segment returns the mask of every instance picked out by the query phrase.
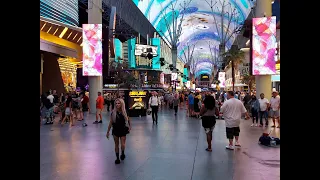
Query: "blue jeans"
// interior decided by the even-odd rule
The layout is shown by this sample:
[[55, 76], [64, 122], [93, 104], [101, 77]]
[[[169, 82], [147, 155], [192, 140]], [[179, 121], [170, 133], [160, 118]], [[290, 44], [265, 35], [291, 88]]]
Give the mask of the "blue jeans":
[[259, 111], [260, 121], [260, 125], [263, 125], [263, 119], [262, 121], [263, 117], [264, 116], [266, 122], [265, 123], [267, 126], [268, 124], [268, 111], [267, 110], [265, 111]]

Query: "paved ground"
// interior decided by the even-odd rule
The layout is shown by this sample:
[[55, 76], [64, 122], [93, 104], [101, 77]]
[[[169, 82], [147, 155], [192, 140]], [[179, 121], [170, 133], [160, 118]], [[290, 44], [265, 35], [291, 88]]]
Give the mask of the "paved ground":
[[[226, 150], [227, 141], [225, 135], [225, 126], [223, 120], [218, 120], [213, 135], [213, 152], [205, 152], [206, 144], [205, 134], [200, 120], [186, 117], [185, 111], [180, 111], [177, 117], [173, 117], [173, 111], [163, 110], [159, 114], [159, 121], [158, 125], [152, 125], [152, 121], [150, 116], [139, 118], [132, 118], [132, 131], [127, 137], [127, 145], [126, 154], [127, 158], [118, 165], [114, 164], [115, 156], [113, 139], [107, 140], [105, 136], [110, 115], [104, 114], [104, 123], [96, 125], [92, 124], [95, 118], [91, 115], [89, 116], [90, 122], [89, 126], [85, 128], [81, 127], [81, 123], [77, 121], [77, 125], [71, 128], [67, 125], [61, 127], [56, 123], [53, 125], [43, 125], [40, 129], [40, 179], [43, 180], [191, 180], [280, 180], [280, 148], [274, 148], [261, 146], [257, 143], [258, 139], [262, 132], [267, 132], [271, 128], [250, 127], [252, 121], [244, 121], [241, 125], [241, 130], [240, 141], [243, 147], [234, 151]], [[280, 129], [276, 129], [271, 135], [280, 137]]]

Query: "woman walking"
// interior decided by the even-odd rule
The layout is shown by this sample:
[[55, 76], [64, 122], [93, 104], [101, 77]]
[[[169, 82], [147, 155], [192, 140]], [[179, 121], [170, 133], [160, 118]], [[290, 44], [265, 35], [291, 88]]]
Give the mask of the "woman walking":
[[[115, 100], [115, 108], [112, 112], [111, 114], [107, 132], [106, 136], [109, 140], [109, 133], [112, 125], [112, 134], [114, 139], [116, 156], [115, 164], [119, 164], [120, 163], [120, 159], [123, 160], [125, 159], [125, 152], [124, 154], [126, 143], [126, 135], [130, 132], [131, 126], [131, 124], [126, 112], [125, 104], [123, 100], [119, 98]], [[119, 143], [121, 140], [121, 155], [119, 160]]]
[[202, 120], [202, 125], [204, 128], [207, 138], [208, 148], [205, 150], [211, 152], [212, 150], [212, 133], [216, 123], [216, 115], [220, 114], [219, 113], [218, 108], [215, 102], [215, 100], [213, 96], [207, 96], [204, 101], [204, 103], [201, 108], [200, 113]]

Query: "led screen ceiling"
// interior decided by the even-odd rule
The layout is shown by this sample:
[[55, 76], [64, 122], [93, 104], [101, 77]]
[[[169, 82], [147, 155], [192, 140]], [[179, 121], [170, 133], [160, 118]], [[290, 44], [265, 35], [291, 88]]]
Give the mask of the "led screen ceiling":
[[40, 16], [41, 16], [55, 20], [67, 24], [75, 26], [78, 26], [79, 24], [78, 2], [78, 0], [40, 0]]
[[[171, 9], [171, 4], [175, 4], [175, 13], [178, 18], [177, 22], [179, 23], [183, 16], [182, 27], [182, 32], [177, 44], [178, 48], [178, 56], [184, 62], [188, 61], [184, 57], [187, 47], [193, 44], [196, 44], [194, 49], [193, 56], [194, 62], [191, 68], [194, 69], [197, 76], [204, 73], [212, 74], [211, 73], [213, 65], [212, 59], [219, 52], [220, 36], [216, 29], [221, 29], [221, 19], [222, 5], [224, 2], [224, 14], [233, 10], [235, 10], [235, 15], [232, 19], [230, 24], [228, 25], [229, 21], [227, 15], [223, 16], [224, 32], [233, 30], [241, 24], [247, 17], [250, 12], [253, 5], [253, 0], [213, 0], [213, 3], [216, 3], [212, 11], [208, 3], [212, 0], [192, 0], [186, 10], [182, 12], [180, 4], [183, 5], [184, 1], [190, 1], [188, 0], [132, 0], [162, 36], [169, 42], [170, 37], [167, 24], [173, 27], [173, 14]], [[226, 44], [226, 51], [230, 48], [235, 38], [236, 33]]]

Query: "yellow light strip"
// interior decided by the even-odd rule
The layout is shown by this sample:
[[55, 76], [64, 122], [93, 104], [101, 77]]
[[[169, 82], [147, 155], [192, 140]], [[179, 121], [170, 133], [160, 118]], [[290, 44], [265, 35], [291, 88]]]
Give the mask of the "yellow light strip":
[[53, 34], [54, 35], [55, 35], [59, 28], [60, 27], [57, 27]]
[[76, 34], [75, 35], [72, 40], [73, 40], [77, 37], [78, 33]]
[[77, 44], [79, 42], [82, 37], [81, 35], [80, 37], [77, 41]]
[[52, 27], [51, 25], [47, 32], [48, 34], [49, 32], [52, 28]]
[[67, 37], [68, 40], [70, 36], [71, 36], [72, 32], [70, 32], [70, 33]]
[[40, 30], [41, 31], [42, 31], [46, 24], [47, 23], [44, 23]]
[[64, 36], [68, 29], [66, 26], [59, 36], [59, 38], [62, 38]]

